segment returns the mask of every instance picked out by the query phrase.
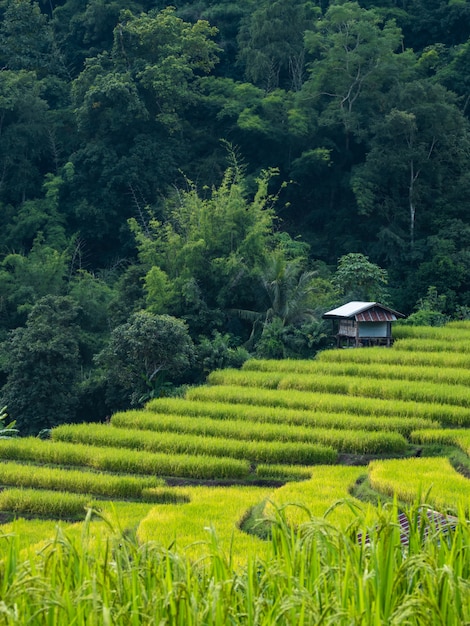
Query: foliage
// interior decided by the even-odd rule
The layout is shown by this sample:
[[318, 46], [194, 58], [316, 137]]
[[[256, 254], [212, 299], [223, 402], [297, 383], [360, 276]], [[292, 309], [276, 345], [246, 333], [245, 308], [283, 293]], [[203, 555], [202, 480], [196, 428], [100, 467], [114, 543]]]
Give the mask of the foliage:
[[203, 373], [207, 374], [214, 370], [229, 367], [241, 367], [246, 360], [250, 358], [249, 352], [245, 348], [238, 346], [234, 348], [234, 337], [227, 333], [223, 334], [218, 331], [214, 331], [211, 339], [207, 337], [202, 337], [197, 347], [197, 359], [201, 364]]
[[333, 278], [334, 283], [342, 295], [345, 301], [350, 300], [363, 300], [367, 301], [387, 303], [388, 297], [386, 286], [388, 282], [388, 276], [386, 271], [370, 261], [367, 257], [359, 253], [350, 253], [341, 257], [338, 261], [337, 270]]
[[78, 308], [75, 302], [69, 297], [48, 295], [42, 298], [32, 307], [27, 319], [26, 326], [12, 331], [4, 347], [7, 357], [4, 367], [7, 375], [7, 381], [2, 390], [2, 398], [22, 434], [31, 434], [65, 421], [72, 421], [75, 417], [75, 411], [77, 399], [76, 390], [80, 369], [80, 363], [77, 320]]
[[426, 326], [443, 326], [449, 321], [449, 318], [443, 311], [445, 307], [445, 296], [439, 296], [435, 287], [432, 286], [428, 288], [427, 296], [419, 301], [417, 304], [417, 310], [413, 313], [409, 315], [406, 319], [401, 321], [401, 324], [407, 325]]
[[16, 436], [19, 431], [15, 427], [16, 422], [15, 421], [7, 423], [6, 422], [8, 415], [6, 411], [7, 407], [5, 405], [0, 411], [0, 439], [5, 439]]
[[[70, 297], [80, 308], [75, 322], [79, 356], [66, 384], [71, 406], [54, 409], [54, 376], [41, 376], [15, 386], [7, 349], [1, 356], [0, 397], [6, 396], [14, 420], [18, 415], [14, 402], [31, 414], [30, 389], [43, 385], [42, 397], [52, 398], [51, 419], [39, 418], [31, 432], [77, 415], [102, 420], [114, 410], [156, 396], [184, 380], [172, 374], [135, 373], [135, 382], [123, 383], [94, 357], [104, 352], [111, 332], [140, 311], [183, 319], [200, 355], [185, 375], [189, 382], [199, 381], [213, 368], [242, 362], [246, 349], [257, 356], [308, 358], [331, 344], [320, 315], [344, 299], [378, 300], [409, 315], [408, 323], [435, 324], [467, 315], [470, 302], [470, 235], [467, 200], [470, 194], [469, 7], [465, 1], [277, 1], [180, 0], [174, 8], [148, 0], [3, 0], [0, 4], [0, 224], [0, 341], [26, 332], [28, 315], [43, 296]], [[427, 301], [432, 287], [446, 302]]]
[[128, 322], [117, 327], [113, 330], [108, 344], [97, 357], [97, 362], [103, 367], [109, 380], [116, 383], [128, 392], [133, 404], [137, 403], [142, 396], [147, 393], [147, 383], [153, 384], [158, 374], [162, 372], [171, 377], [178, 378], [190, 366], [194, 353], [193, 343], [189, 336], [186, 324], [182, 321], [168, 315], [154, 315], [149, 312], [143, 311], [132, 315]]

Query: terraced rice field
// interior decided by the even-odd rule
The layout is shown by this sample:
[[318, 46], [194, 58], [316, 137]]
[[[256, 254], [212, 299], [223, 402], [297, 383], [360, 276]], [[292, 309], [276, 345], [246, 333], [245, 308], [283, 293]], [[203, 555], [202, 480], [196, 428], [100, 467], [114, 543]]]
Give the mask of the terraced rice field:
[[214, 532], [235, 561], [266, 550], [266, 542], [256, 534], [256, 519], [269, 519], [280, 507], [295, 526], [314, 516], [326, 515], [334, 525], [347, 527], [358, 511], [371, 516], [371, 506], [354, 496], [356, 484], [366, 481], [379, 497], [409, 502], [426, 493], [434, 507], [445, 512], [470, 511], [468, 479], [457, 473], [445, 458], [425, 458], [429, 446], [443, 445], [459, 448], [462, 454], [470, 454], [470, 324], [459, 323], [440, 329], [398, 327], [394, 347], [328, 350], [309, 361], [248, 361], [241, 370], [225, 370], [212, 373], [206, 385], [189, 390], [184, 398], [161, 398], [150, 401], [144, 409], [116, 413], [107, 424], [68, 424], [53, 429], [51, 441], [28, 438], [0, 441], [0, 509], [5, 533], [21, 527], [22, 541], [40, 542], [51, 536], [51, 519], [78, 533], [87, 510], [93, 512], [88, 522], [101, 537], [116, 523], [135, 532], [140, 541], [155, 540], [166, 546], [177, 545], [196, 558], [209, 546]]

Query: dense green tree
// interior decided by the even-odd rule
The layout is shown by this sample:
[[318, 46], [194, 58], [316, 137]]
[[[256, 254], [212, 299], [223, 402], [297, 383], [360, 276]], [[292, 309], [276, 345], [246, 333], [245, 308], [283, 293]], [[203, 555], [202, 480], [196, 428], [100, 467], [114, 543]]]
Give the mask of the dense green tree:
[[72, 298], [48, 295], [38, 300], [31, 309], [25, 325], [12, 331], [9, 338], [3, 345], [7, 360], [2, 364], [7, 376], [7, 381], [1, 392], [2, 403], [7, 405], [10, 416], [14, 419], [21, 434], [37, 434], [40, 430], [76, 419], [77, 387], [81, 365], [78, 345], [77, 306]]
[[194, 357], [194, 346], [185, 323], [181, 320], [168, 315], [154, 315], [144, 310], [132, 315], [129, 321], [117, 327], [112, 331], [109, 343], [97, 357], [98, 364], [103, 368], [110, 383], [121, 387], [127, 392], [132, 404], [137, 404], [146, 396], [156, 383], [161, 383], [162, 374], [173, 382], [179, 381], [184, 373], [190, 366]]
[[31, 249], [27, 254], [13, 253], [6, 255], [0, 264], [0, 280], [2, 320], [2, 328], [12, 328], [23, 324], [28, 313], [39, 299], [50, 294], [55, 296], [64, 295], [66, 289], [65, 282], [68, 271], [69, 256], [67, 251], [59, 251], [43, 243], [42, 235], [38, 235], [33, 244]]
[[[375, 134], [365, 162], [357, 168], [352, 182], [360, 212], [365, 215], [379, 215], [381, 228], [388, 229], [395, 239], [401, 240], [413, 248], [416, 239], [432, 230], [433, 223], [440, 220], [443, 210], [450, 216], [458, 217], [464, 208], [457, 198], [451, 203], [447, 200], [455, 188], [462, 189], [462, 183], [467, 177], [467, 167], [470, 154], [469, 129], [466, 120], [455, 104], [455, 96], [440, 86], [427, 81], [416, 81], [405, 84], [397, 94], [394, 107], [374, 126]], [[389, 236], [390, 245], [394, 245], [394, 240]], [[377, 219], [372, 224], [377, 228]], [[396, 256], [389, 250], [390, 256]]]
[[[87, 61], [86, 67], [74, 82], [72, 94], [82, 146], [72, 155], [73, 175], [70, 179], [66, 201], [74, 218], [72, 222], [89, 245], [91, 254], [100, 262], [109, 262], [115, 248], [126, 243], [127, 229], [122, 228], [127, 218], [141, 213], [146, 204], [153, 202], [177, 177], [176, 159], [192, 152], [192, 128], [185, 121], [188, 110], [198, 105], [198, 82], [216, 64], [218, 48], [212, 39], [216, 32], [207, 22], [187, 23], [176, 16], [172, 8], [159, 12], [155, 11], [135, 17], [129, 10], [123, 12], [115, 29], [112, 54], [104, 53]], [[130, 251], [124, 247], [124, 256]]]
[[397, 55], [396, 51], [400, 49], [402, 37], [400, 30], [392, 20], [384, 21], [378, 12], [361, 8], [357, 2], [332, 4], [325, 14], [305, 36], [307, 49], [313, 58], [308, 67], [310, 77], [304, 87], [305, 99], [318, 101], [319, 117], [318, 124], [342, 127], [345, 139], [345, 147], [348, 151], [350, 136], [363, 137], [371, 120], [383, 109], [388, 90], [399, 77], [404, 77], [409, 59], [407, 55]]
[[33, 197], [40, 192], [42, 183], [41, 162], [45, 154], [51, 150], [48, 141], [48, 104], [42, 96], [42, 85], [37, 79], [36, 74], [25, 70], [15, 71], [5, 69], [1, 73], [0, 92], [0, 199], [6, 203], [17, 203]]
[[54, 38], [54, 34], [47, 18], [41, 11], [38, 3], [30, 0], [7, 0], [5, 13], [0, 24], [0, 65], [10, 70], [21, 70], [34, 71], [39, 78], [49, 74], [64, 73], [64, 66]]
[[275, 200], [268, 188], [274, 173], [269, 171], [262, 173], [258, 179], [256, 193], [250, 198], [242, 168], [234, 159], [232, 165], [226, 170], [222, 183], [211, 191], [207, 198], [202, 197], [196, 187], [190, 184], [188, 189], [179, 191], [168, 205], [167, 221], [163, 224], [155, 218], [141, 225], [134, 218], [131, 225], [137, 240], [140, 260], [146, 270], [145, 284], [147, 293], [147, 304], [151, 310], [169, 312], [186, 318], [194, 334], [217, 328], [221, 321], [221, 311], [244, 303], [251, 304], [256, 297], [252, 279], [257, 267], [276, 244], [273, 204]]
[[243, 20], [238, 39], [240, 48], [238, 61], [245, 69], [245, 77], [268, 92], [281, 87], [295, 91], [299, 91], [304, 81], [306, 72], [305, 64], [306, 54], [304, 43], [304, 32], [313, 28], [321, 10], [309, 2], [300, 2], [296, 0], [277, 0], [262, 3], [248, 16]]
[[388, 275], [386, 271], [370, 261], [367, 257], [359, 253], [350, 253], [341, 257], [338, 261], [337, 269], [333, 277], [333, 281], [344, 301], [353, 300], [376, 301], [386, 305], [389, 298], [387, 291]]

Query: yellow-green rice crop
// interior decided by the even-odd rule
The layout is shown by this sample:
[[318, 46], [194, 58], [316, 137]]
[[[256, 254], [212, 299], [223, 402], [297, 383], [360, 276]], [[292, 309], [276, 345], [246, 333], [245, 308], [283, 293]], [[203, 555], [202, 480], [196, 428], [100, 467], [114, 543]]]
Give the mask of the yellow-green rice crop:
[[[163, 432], [156, 433], [149, 431], [123, 429], [101, 424], [80, 424], [76, 425], [61, 425], [52, 430], [52, 441], [74, 442], [84, 444], [93, 444], [105, 447], [119, 447], [150, 452], [161, 452], [170, 455], [176, 454], [203, 455], [218, 457], [229, 457], [239, 459], [246, 459], [252, 462], [275, 463], [283, 462], [304, 464], [327, 463], [336, 462], [337, 454], [329, 444], [321, 445], [317, 442], [313, 443], [268, 441], [251, 441]], [[383, 439], [387, 439], [390, 445], [397, 445], [400, 435], [392, 433], [383, 433]], [[378, 442], [377, 433], [370, 433]], [[340, 433], [344, 431], [332, 431]]]
[[448, 328], [454, 328], [459, 329], [466, 330], [470, 331], [470, 320], [455, 320], [446, 324], [447, 329]]
[[415, 502], [418, 497], [425, 498], [427, 502], [440, 511], [456, 513], [461, 509], [468, 515], [470, 511], [470, 480], [455, 471], [447, 458], [418, 458], [414, 457], [407, 459], [398, 459], [372, 462], [369, 467], [369, 480], [372, 487], [378, 491], [389, 496], [395, 495], [401, 500], [407, 502]]
[[347, 499], [354, 504], [353, 508], [342, 506], [334, 510], [329, 518], [332, 523], [344, 527], [352, 521], [357, 515], [357, 510], [365, 511], [368, 507], [350, 495], [350, 491], [358, 479], [366, 473], [366, 468], [362, 467], [341, 466], [325, 467], [318, 466], [312, 470], [311, 478], [300, 483], [290, 482], [272, 493], [269, 502], [265, 507], [264, 513], [268, 518], [274, 515], [273, 505], [278, 508], [289, 505], [286, 515], [290, 523], [297, 525], [309, 520], [311, 516], [322, 517], [336, 503], [341, 500]]
[[240, 531], [240, 525], [244, 518], [252, 507], [262, 502], [271, 492], [269, 488], [245, 487], [200, 487], [184, 488], [191, 502], [178, 507], [167, 505], [155, 506], [139, 524], [137, 534], [140, 541], [157, 541], [166, 547], [173, 546], [192, 558], [199, 558], [210, 553], [213, 547], [213, 539], [215, 535], [219, 547], [233, 563], [246, 562], [247, 558], [264, 555], [268, 545], [255, 536]]
[[417, 326], [396, 324], [394, 327], [394, 337], [401, 340], [410, 338], [417, 339], [427, 339], [443, 341], [454, 343], [465, 342], [470, 342], [470, 329], [468, 325], [458, 326], [450, 324], [441, 327], [429, 326]]
[[0, 485], [13, 485], [17, 487], [26, 487], [55, 490], [117, 498], [142, 498], [143, 490], [153, 487], [161, 487], [164, 483], [161, 479], [154, 477], [115, 475], [107, 473], [98, 473], [89, 471], [39, 466], [30, 464], [21, 464], [13, 462], [2, 462], [0, 466]]
[[0, 459], [56, 464], [68, 466], [81, 466], [104, 471], [124, 473], [148, 474], [156, 476], [174, 476], [205, 479], [218, 478], [246, 478], [250, 471], [250, 465], [248, 461], [230, 458], [220, 458], [201, 455], [173, 455], [106, 447], [90, 446], [77, 443], [43, 441], [35, 438], [3, 440], [0, 449]]
[[[150, 401], [146, 406], [148, 410], [160, 414], [165, 414], [170, 419], [179, 415], [204, 419], [208, 417], [212, 419], [257, 422], [264, 424], [272, 423], [286, 425], [290, 425], [344, 429], [373, 430], [387, 430], [399, 432], [407, 437], [412, 430], [424, 428], [438, 427], [439, 423], [425, 417], [414, 417], [410, 411], [405, 417], [398, 417], [392, 413], [383, 415], [366, 413], [362, 415], [356, 411], [347, 412], [348, 408], [338, 409], [338, 398], [333, 395], [336, 405], [335, 411], [344, 411], [335, 413], [327, 406], [324, 413], [321, 409], [292, 409], [281, 406], [248, 404], [235, 401], [229, 402], [206, 401], [196, 398], [192, 399], [174, 398], [161, 398]], [[145, 417], [140, 418], [137, 412], [129, 412], [129, 426], [137, 428], [140, 422], [144, 428], [145, 423], [149, 423]], [[125, 424], [125, 413], [119, 415], [116, 421]], [[114, 423], [114, 415], [111, 421]]]
[[85, 518], [86, 508], [93, 505], [93, 501], [90, 496], [74, 494], [67, 492], [31, 489], [11, 488], [13, 489], [6, 489], [0, 492], [0, 510], [22, 515], [27, 515], [41, 517], [51, 519], [58, 519]]
[[[85, 525], [82, 535], [60, 534], [39, 552], [32, 549], [24, 556], [14, 537], [2, 537], [0, 547], [4, 560], [0, 585], [2, 621], [6, 626], [29, 624], [37, 626], [149, 626], [164, 624], [191, 626], [228, 624], [262, 626], [277, 624], [303, 626], [318, 624], [341, 626], [390, 624], [456, 626], [470, 623], [469, 563], [470, 529], [463, 519], [447, 535], [430, 533], [430, 538], [423, 540], [420, 524], [411, 523], [409, 546], [402, 547], [396, 509], [381, 511], [380, 524], [367, 524], [361, 516], [357, 524], [369, 543], [359, 542], [355, 532], [338, 530], [317, 517], [293, 530], [280, 511], [273, 524], [271, 541], [266, 542], [265, 557], [248, 548], [243, 567], [233, 567], [227, 546], [209, 538], [206, 559], [197, 561], [156, 541], [141, 543], [130, 533], [119, 533], [98, 542], [91, 522]], [[415, 521], [420, 512], [415, 508], [405, 511]]]
[[288, 374], [257, 371], [244, 371], [227, 369], [214, 372], [208, 378], [209, 384], [224, 385], [232, 385], [272, 389], [295, 389], [301, 391], [312, 391], [387, 399], [410, 400], [420, 402], [432, 402], [448, 404], [454, 404], [465, 407], [470, 407], [470, 396], [467, 386], [463, 385], [439, 384], [428, 381], [418, 381], [383, 379], [379, 380], [349, 376], [294, 374]]
[[441, 444], [454, 445], [460, 448], [468, 455], [470, 455], [470, 431], [466, 429], [429, 429], [422, 432], [414, 431], [411, 435], [411, 439], [414, 443], [423, 444]]
[[240, 403], [295, 409], [303, 409], [308, 411], [333, 412], [346, 412], [359, 415], [394, 416], [402, 416], [419, 417], [433, 419], [444, 425], [465, 426], [470, 424], [470, 412], [469, 408], [436, 403], [398, 400], [350, 396], [338, 394], [318, 393], [293, 390], [273, 390], [232, 385], [204, 386], [190, 389], [185, 396], [190, 400]]
[[302, 481], [311, 477], [313, 471], [313, 467], [305, 467], [292, 465], [276, 464], [264, 465], [266, 464], [259, 464], [256, 468], [256, 474], [259, 478], [266, 479], [286, 481]]
[[397, 365], [389, 363], [359, 363], [352, 360], [332, 361], [283, 360], [259, 360], [251, 359], [245, 363], [244, 371], [251, 371], [274, 372], [276, 382], [282, 386], [282, 378], [278, 378], [281, 373], [302, 375], [299, 377], [299, 389], [304, 376], [320, 377], [324, 376], [359, 377], [363, 379], [395, 379], [411, 381], [425, 380], [438, 383], [470, 385], [470, 369], [466, 367], [455, 367], [451, 368], [440, 366]]
[[470, 354], [461, 353], [450, 351], [433, 352], [416, 350], [410, 351], [396, 349], [396, 343], [394, 348], [374, 347], [369, 347], [366, 349], [343, 349], [325, 350], [318, 354], [314, 362], [320, 362], [325, 364], [335, 362], [350, 364], [354, 363], [369, 364], [413, 366], [424, 366], [444, 368], [466, 368], [470, 367]]
[[403, 451], [406, 447], [406, 442], [401, 434], [380, 431], [374, 432], [349, 429], [334, 429], [312, 428], [291, 425], [283, 423], [278, 424], [255, 422], [244, 420], [220, 420], [202, 417], [196, 418], [177, 415], [164, 415], [147, 411], [129, 411], [113, 415], [111, 420], [113, 425], [122, 428], [137, 428], [159, 432], [191, 433], [197, 435], [215, 437], [234, 438], [238, 440], [255, 441], [274, 441], [308, 443], [327, 443], [340, 451], [355, 452], [359, 453], [396, 452]]
[[51, 539], [56, 535], [58, 530], [69, 530], [72, 525], [77, 523], [47, 519], [26, 519], [23, 517], [17, 517], [11, 522], [0, 525], [0, 553], [4, 557], [5, 553], [2, 549], [2, 537], [11, 536], [16, 535], [18, 539], [20, 549], [39, 544]]
[[456, 351], [454, 352], [469, 354], [470, 352], [470, 341], [466, 340], [458, 341], [450, 341], [443, 339], [430, 339], [411, 338], [407, 339], [397, 339], [394, 343], [394, 350], [419, 351], [442, 352], [449, 351], [447, 352]]

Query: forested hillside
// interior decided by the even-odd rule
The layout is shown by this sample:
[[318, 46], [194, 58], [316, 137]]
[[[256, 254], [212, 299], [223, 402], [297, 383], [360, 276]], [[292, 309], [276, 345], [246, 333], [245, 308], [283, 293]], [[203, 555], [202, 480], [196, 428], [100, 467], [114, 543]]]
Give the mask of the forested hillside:
[[36, 433], [62, 422], [104, 419], [117, 409], [136, 406], [181, 384], [199, 382], [216, 367], [241, 365], [250, 354], [263, 358], [308, 357], [329, 344], [330, 327], [320, 320], [323, 312], [350, 299], [379, 300], [421, 322], [434, 324], [470, 316], [470, 3], [465, 0], [386, 0], [353, 2], [318, 0], [206, 0], [166, 2], [121, 0], [0, 0], [0, 401], [23, 434]]

